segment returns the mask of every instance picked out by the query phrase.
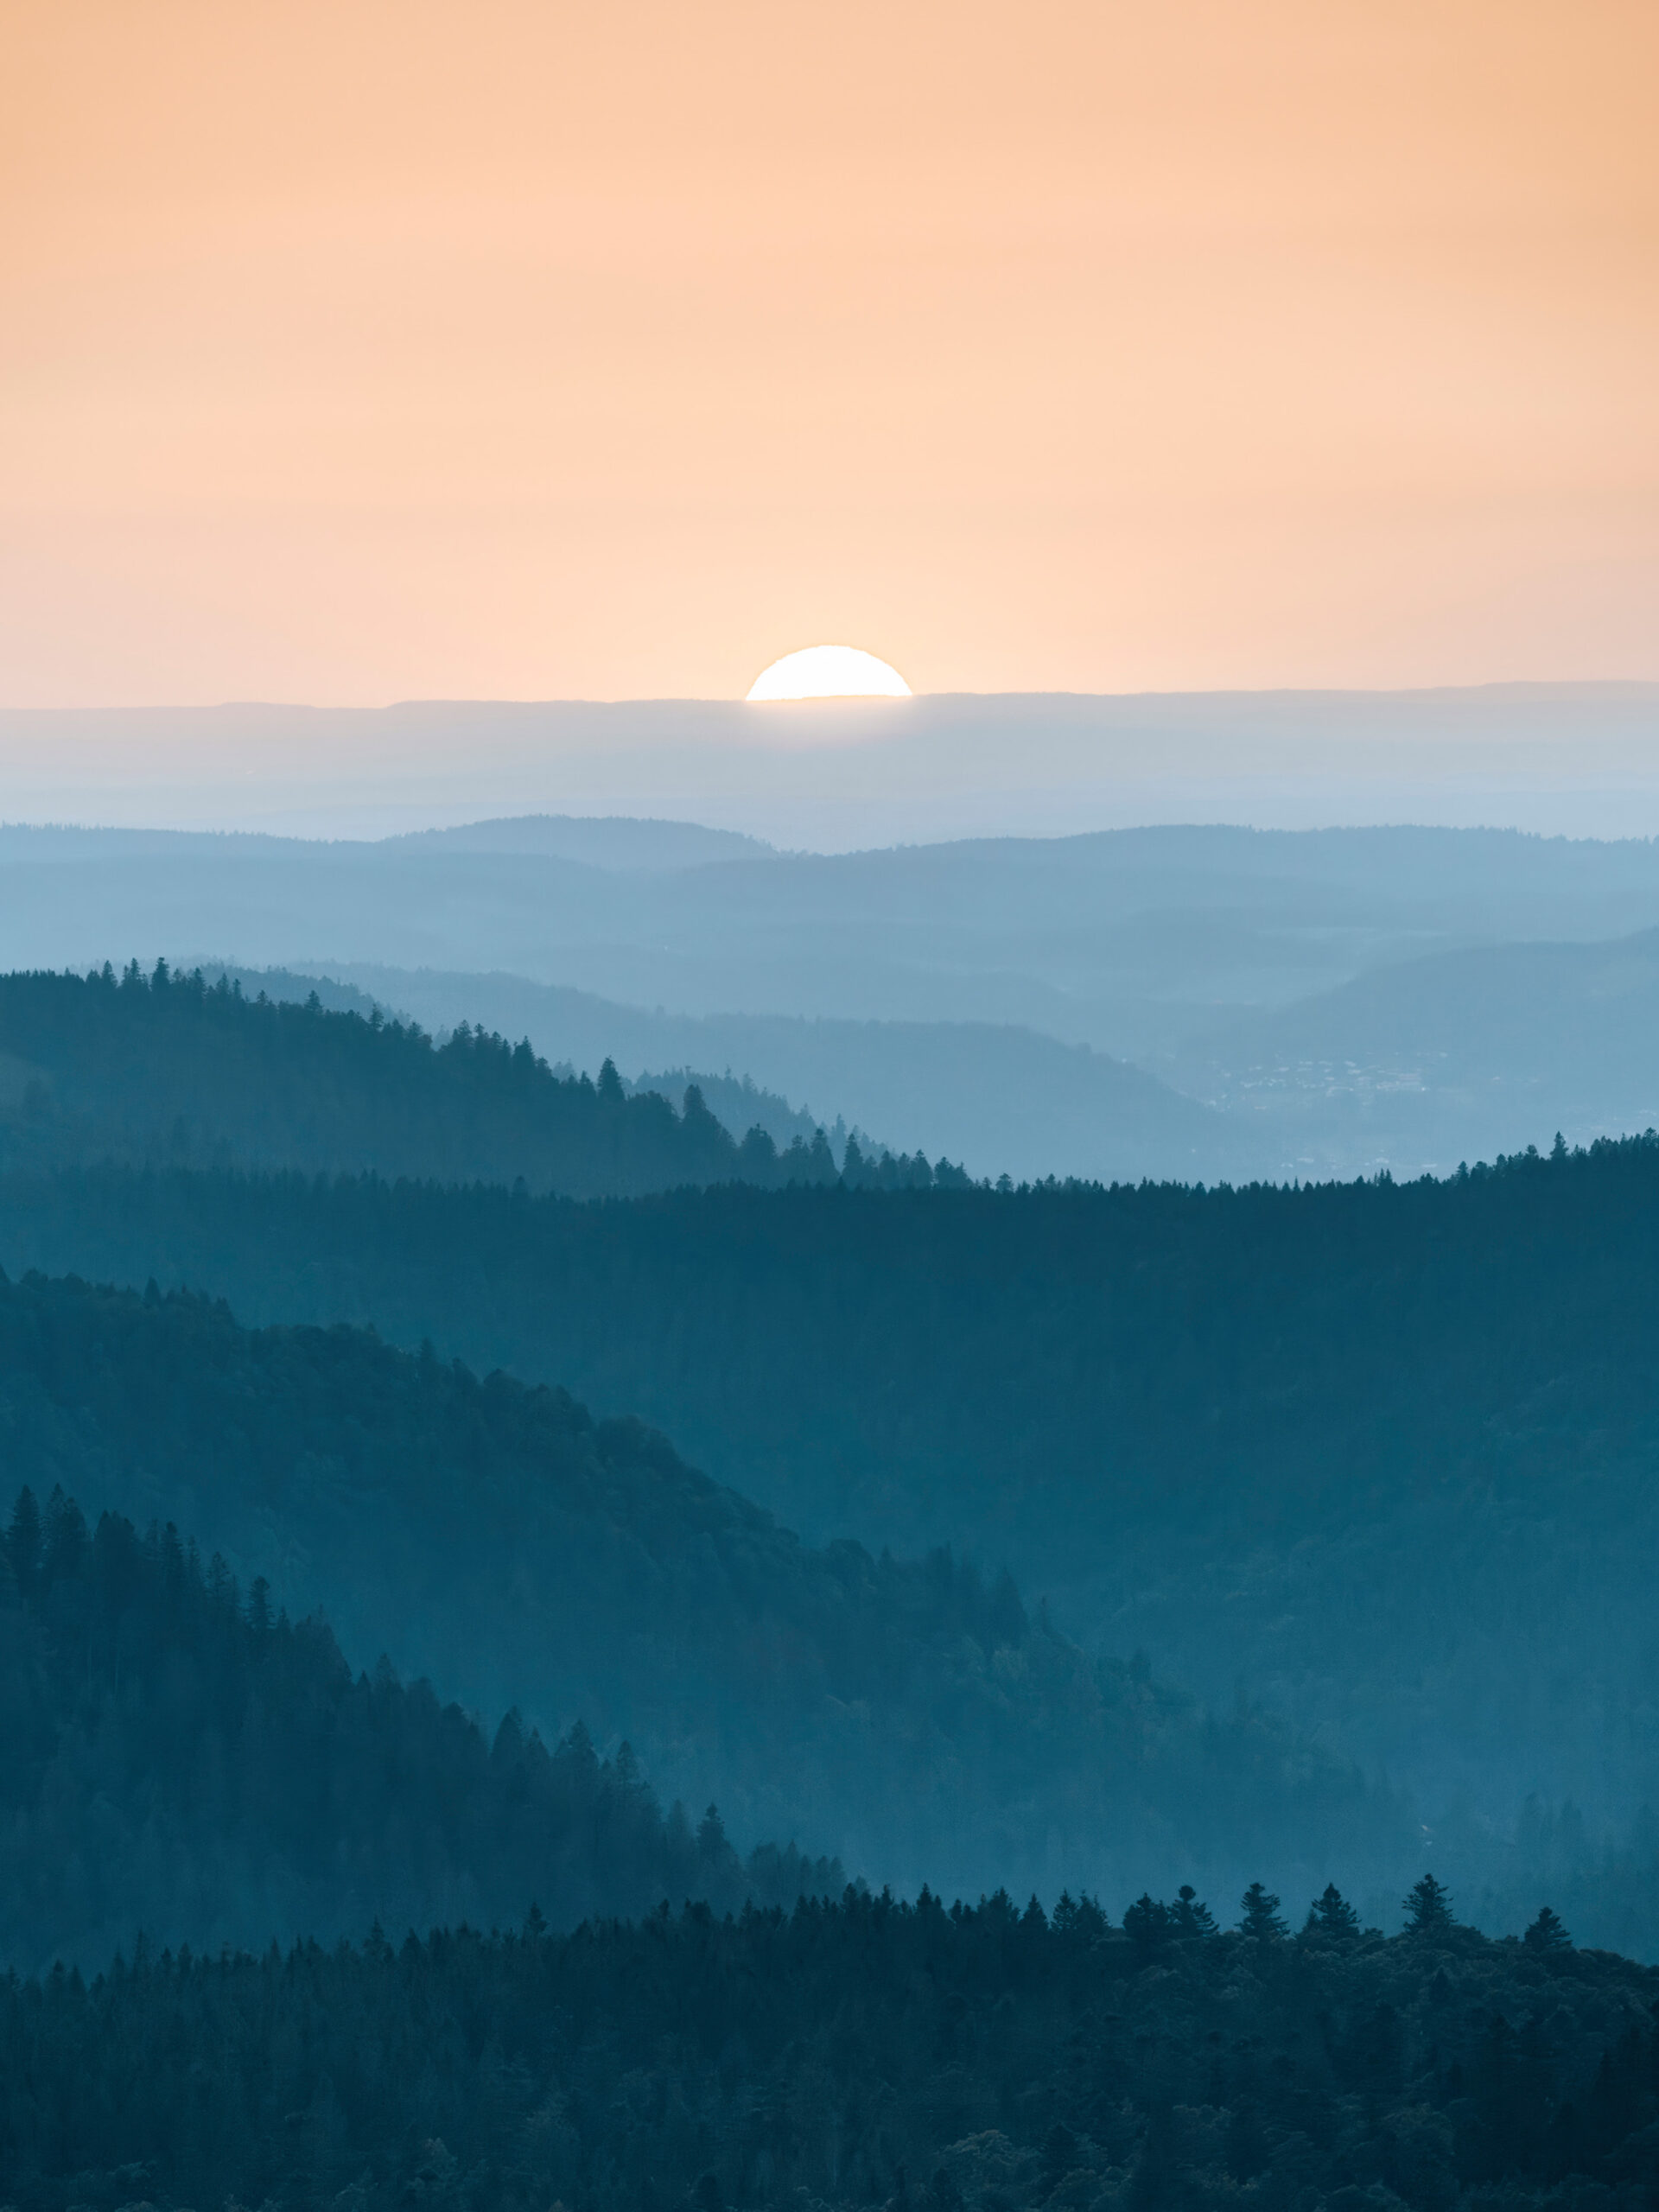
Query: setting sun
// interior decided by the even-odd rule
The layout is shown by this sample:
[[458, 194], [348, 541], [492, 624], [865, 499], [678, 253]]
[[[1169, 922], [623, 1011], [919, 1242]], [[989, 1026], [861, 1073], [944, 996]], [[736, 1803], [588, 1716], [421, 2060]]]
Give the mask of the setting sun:
[[756, 702], [842, 697], [910, 697], [911, 687], [891, 664], [864, 651], [846, 645], [817, 645], [789, 653], [769, 665], [755, 680], [747, 695], [747, 701]]

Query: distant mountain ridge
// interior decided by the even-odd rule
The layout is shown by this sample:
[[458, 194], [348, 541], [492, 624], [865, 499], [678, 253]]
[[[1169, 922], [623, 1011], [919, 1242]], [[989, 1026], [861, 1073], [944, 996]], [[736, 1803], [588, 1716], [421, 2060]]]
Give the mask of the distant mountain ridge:
[[1318, 1174], [1369, 1154], [1404, 1172], [1446, 1171], [1497, 1150], [1516, 1150], [1557, 1128], [1573, 1143], [1659, 1126], [1659, 929], [1609, 940], [1478, 944], [1376, 969], [1326, 994], [1217, 1027], [1168, 1070], [1182, 1085], [1253, 1122]]
[[[365, 1009], [375, 995], [439, 1027], [468, 1007], [531, 1035], [544, 1052], [594, 1071], [611, 1051], [625, 1071], [677, 1058], [686, 1080], [697, 1080], [728, 1128], [741, 1135], [740, 1098], [716, 1104], [711, 1080], [694, 1071], [720, 1065], [759, 1071], [762, 1085], [918, 1144], [929, 1131], [977, 1173], [1044, 1173], [1057, 1159], [1079, 1176], [1174, 1175], [1187, 1179], [1313, 1179], [1388, 1168], [1397, 1174], [1440, 1173], [1563, 1133], [1574, 1144], [1659, 1126], [1659, 929], [1611, 939], [1473, 944], [1373, 969], [1338, 988], [1276, 1008], [1214, 1013], [1183, 1048], [1161, 1058], [1151, 1074], [1021, 1029], [950, 1024], [849, 1023], [737, 1015], [675, 1018], [517, 978], [339, 967], [314, 987]], [[768, 1122], [780, 1145], [799, 1127], [771, 1108]], [[279, 988], [302, 997], [312, 982], [290, 976]]]
[[[812, 1125], [851, 1124], [902, 1152], [925, 1147], [965, 1164], [975, 1176], [1029, 1178], [1058, 1171], [1109, 1180], [1244, 1179], [1276, 1172], [1284, 1147], [1278, 1132], [1233, 1122], [1144, 1070], [1020, 1027], [950, 1021], [858, 1021], [759, 1014], [670, 1015], [508, 975], [469, 975], [340, 963], [317, 964], [320, 989], [330, 982], [404, 1012], [435, 1030], [467, 1020], [529, 1039], [548, 1059], [593, 1072], [609, 1057], [626, 1076], [664, 1066], [734, 1072], [800, 1106]], [[788, 1141], [779, 1121], [761, 1115], [780, 1144]], [[722, 1118], [736, 1132], [733, 1097]]]
[[772, 855], [772, 848], [762, 841], [736, 831], [709, 828], [698, 823], [623, 816], [599, 817], [535, 814], [503, 817], [453, 827], [413, 831], [385, 842], [395, 846], [471, 853], [539, 854], [616, 872], [655, 874], [739, 859], [760, 859]]
[[147, 965], [184, 947], [250, 966], [351, 963], [516, 975], [683, 1016], [738, 1013], [849, 1020], [1012, 1023], [1150, 1065], [1231, 1011], [1281, 1006], [1406, 957], [1497, 938], [1605, 938], [1659, 925], [1659, 855], [1643, 840], [1584, 848], [1509, 833], [1421, 830], [1262, 832], [1216, 826], [1117, 831], [1044, 840], [1010, 838], [841, 855], [771, 854], [655, 872], [605, 868], [544, 852], [470, 851], [419, 838], [371, 843], [113, 831], [0, 829], [0, 925], [16, 964], [82, 967], [130, 950]]
[[[0, 931], [19, 964], [211, 953], [229, 963], [352, 977], [367, 969], [419, 979], [403, 988], [443, 994], [441, 1015], [410, 1007], [429, 1027], [468, 1020], [517, 1038], [529, 1033], [552, 1059], [748, 1076], [821, 1121], [842, 1117], [899, 1149], [963, 1158], [976, 1175], [1304, 1176], [1376, 1166], [1395, 1141], [1385, 1124], [1379, 1143], [1340, 1085], [1325, 1119], [1232, 1109], [1281, 1014], [1298, 1003], [1427, 955], [1515, 942], [1610, 940], [1659, 926], [1659, 855], [1645, 840], [1599, 845], [1509, 832], [1404, 828], [1262, 832], [1224, 825], [1134, 830], [1039, 840], [1014, 837], [836, 855], [752, 851], [690, 824], [547, 822], [487, 823], [471, 831], [337, 843], [270, 837], [0, 829]], [[1456, 1156], [1492, 1157], [1518, 1135], [1501, 1116], [1471, 1118], [1450, 1163], [1401, 1125], [1401, 1161], [1454, 1164]], [[509, 1019], [458, 1001], [458, 991], [587, 995]], [[555, 1020], [565, 1031], [613, 1024], [614, 1039], [581, 1050], [550, 1043]]]
[[[1654, 765], [1659, 684], [1588, 681], [1363, 691], [1329, 689], [1128, 694], [934, 694], [900, 702], [818, 702], [774, 720], [740, 700], [563, 701], [410, 700], [372, 709], [249, 702], [178, 709], [0, 709], [11, 805], [42, 819], [81, 819], [115, 805], [130, 817], [259, 827], [282, 822], [315, 836], [377, 834], [433, 820], [559, 809], [600, 816], [650, 811], [720, 823], [789, 847], [842, 849], [1009, 833], [1034, 837], [1156, 823], [1230, 820], [1292, 829], [1329, 822], [1497, 823], [1598, 836], [1659, 827]], [[134, 755], [149, 769], [135, 789]]]

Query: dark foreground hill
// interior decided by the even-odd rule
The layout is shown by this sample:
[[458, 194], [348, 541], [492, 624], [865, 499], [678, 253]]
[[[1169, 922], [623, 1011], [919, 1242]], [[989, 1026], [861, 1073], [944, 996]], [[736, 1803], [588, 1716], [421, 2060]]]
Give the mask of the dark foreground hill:
[[[1511, 1887], [1517, 1852], [1580, 1865], [1659, 1801], [1650, 1565], [1659, 1544], [1659, 1143], [1637, 1141], [1423, 1184], [1221, 1191], [1043, 1188], [1005, 1193], [721, 1191], [591, 1206], [474, 1193], [178, 1176], [63, 1178], [0, 1188], [0, 1258], [141, 1281], [149, 1273], [227, 1293], [250, 1318], [370, 1319], [394, 1338], [572, 1384], [591, 1402], [658, 1421], [695, 1459], [821, 1541], [849, 1534], [911, 1554], [949, 1539], [1051, 1600], [1054, 1622], [1092, 1648], [1151, 1654], [1154, 1675], [1195, 1684], [1211, 1706], [1262, 1702], [1409, 1792], [1465, 1885]], [[1596, 1923], [1602, 1938], [1645, 1946], [1649, 1936], [1620, 1921]]]
[[704, 1908], [556, 1935], [468, 1932], [240, 1957], [129, 1955], [88, 1986], [78, 1974], [0, 1985], [0, 2174], [19, 2212], [228, 2203], [375, 2212], [416, 2205], [487, 2212], [562, 2202], [590, 2212], [884, 2207], [898, 2212], [1645, 2212], [1659, 2186], [1659, 1971], [1573, 1947], [1551, 1914], [1501, 1942], [1456, 1924], [1433, 1883], [1418, 1885], [1406, 1934], [1362, 1934], [1332, 1889], [1293, 1938], [1258, 1890], [1237, 1932], [1219, 1934], [1196, 1899], [1140, 1900], [1116, 1929], [1090, 1903], [1021, 1911], [1001, 1894], [972, 1909], [865, 1896], [720, 1921]]
[[[455, 1184], [480, 1180], [579, 1195], [625, 1194], [741, 1179], [766, 1185], [836, 1179], [837, 1167], [822, 1135], [779, 1148], [761, 1127], [735, 1140], [692, 1087], [681, 1110], [654, 1090], [627, 1094], [608, 1062], [597, 1077], [559, 1076], [530, 1048], [461, 1023], [440, 1046], [418, 1027], [341, 1009], [244, 996], [238, 982], [172, 975], [162, 962], [153, 973], [0, 976], [0, 1164], [14, 1168], [98, 1160], [380, 1173]], [[932, 1183], [934, 1171], [921, 1159], [902, 1162], [897, 1179]]]
[[732, 1905], [841, 1889], [840, 1868], [763, 1847], [741, 1864], [711, 1807], [694, 1831], [677, 1804], [666, 1820], [629, 1749], [602, 1762], [580, 1724], [551, 1749], [511, 1713], [491, 1737], [423, 1681], [405, 1687], [386, 1665], [355, 1677], [321, 1619], [291, 1623], [258, 1579], [245, 1597], [217, 1553], [207, 1567], [171, 1524], [141, 1538], [130, 1522], [106, 1513], [91, 1532], [78, 1506], [54, 1490], [44, 1511], [26, 1487], [13, 1510], [0, 1565], [0, 1960], [41, 1972], [60, 1959], [92, 1967], [143, 1929], [153, 1943], [257, 1944], [275, 1932], [359, 1936], [373, 1919], [423, 1929], [443, 1920], [515, 1921], [533, 1897], [558, 1928], [593, 1912], [640, 1912], [669, 1897]]
[[357, 1667], [382, 1654], [492, 1715], [515, 1705], [550, 1744], [582, 1718], [602, 1746], [631, 1741], [664, 1795], [720, 1803], [735, 1834], [840, 1852], [851, 1872], [912, 1881], [931, 1860], [957, 1885], [1142, 1880], [1160, 1864], [1231, 1877], [1240, 1865], [1288, 1869], [1303, 1883], [1338, 1861], [1387, 1870], [1406, 1840], [1386, 1795], [1243, 1709], [1217, 1719], [1133, 1665], [1091, 1659], [1024, 1604], [1007, 1579], [989, 1584], [942, 1548], [921, 1560], [875, 1557], [853, 1541], [810, 1548], [747, 1500], [686, 1467], [663, 1438], [632, 1421], [595, 1421], [564, 1393], [397, 1351], [361, 1330], [238, 1329], [226, 1310], [185, 1295], [138, 1297], [33, 1280], [0, 1287], [0, 1423], [11, 1478], [149, 1523], [173, 1522], [298, 1616], [320, 1606]]

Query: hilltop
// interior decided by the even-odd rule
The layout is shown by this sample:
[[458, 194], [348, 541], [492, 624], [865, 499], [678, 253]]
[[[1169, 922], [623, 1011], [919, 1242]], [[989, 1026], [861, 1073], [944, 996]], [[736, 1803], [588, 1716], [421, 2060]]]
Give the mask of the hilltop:
[[[238, 979], [173, 974], [162, 961], [152, 973], [19, 974], [0, 976], [0, 1170], [105, 1160], [158, 1165], [252, 1166], [458, 1183], [491, 1181], [589, 1197], [741, 1179], [768, 1185], [836, 1179], [838, 1168], [822, 1135], [796, 1135], [782, 1151], [760, 1124], [736, 1141], [690, 1084], [680, 1111], [658, 1090], [627, 1090], [607, 1060], [594, 1078], [558, 1073], [531, 1048], [461, 1022], [440, 1046], [415, 1022], [385, 1021], [379, 1008], [326, 1007], [314, 991], [302, 1004], [244, 995]], [[920, 1159], [902, 1163], [900, 1179], [933, 1180], [934, 1170]]]

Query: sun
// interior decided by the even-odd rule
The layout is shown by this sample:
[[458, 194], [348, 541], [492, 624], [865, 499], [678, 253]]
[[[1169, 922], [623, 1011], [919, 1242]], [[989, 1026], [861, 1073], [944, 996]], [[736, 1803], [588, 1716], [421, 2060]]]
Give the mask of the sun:
[[852, 646], [827, 645], [810, 647], [787, 654], [767, 667], [755, 680], [746, 696], [748, 702], [850, 697], [907, 698], [912, 696], [908, 683], [893, 666], [872, 654]]

